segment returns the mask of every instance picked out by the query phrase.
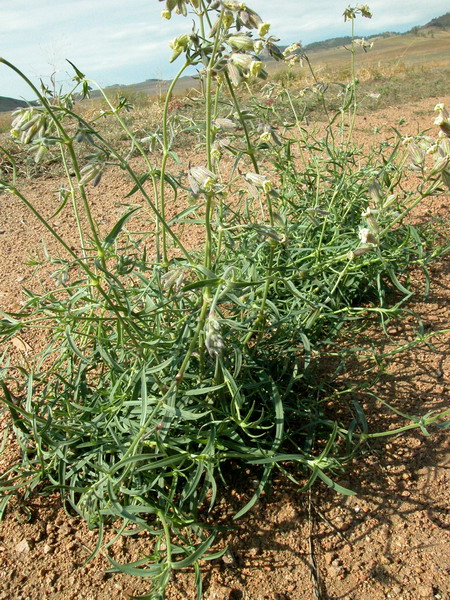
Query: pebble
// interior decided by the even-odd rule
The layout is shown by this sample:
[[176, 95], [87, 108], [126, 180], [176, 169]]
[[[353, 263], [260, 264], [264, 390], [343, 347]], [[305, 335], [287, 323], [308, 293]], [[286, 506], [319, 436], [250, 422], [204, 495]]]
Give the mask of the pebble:
[[417, 591], [420, 598], [433, 598], [433, 591], [431, 587], [432, 586], [423, 585], [419, 586]]
[[230, 588], [223, 586], [218, 586], [213, 589], [207, 598], [207, 600], [229, 600], [231, 596], [232, 591]]
[[16, 552], [21, 553], [27, 553], [31, 550], [30, 545], [26, 539], [22, 540], [15, 546], [15, 548]]

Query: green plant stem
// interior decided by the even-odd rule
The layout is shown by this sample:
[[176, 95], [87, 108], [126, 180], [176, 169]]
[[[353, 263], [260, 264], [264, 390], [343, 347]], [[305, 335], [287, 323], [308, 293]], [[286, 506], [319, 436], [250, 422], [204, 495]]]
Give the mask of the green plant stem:
[[[180, 248], [181, 252], [192, 266], [194, 262], [188, 251], [169, 225], [163, 218], [155, 203], [150, 198], [143, 186], [140, 180], [132, 168], [129, 166], [128, 161], [123, 158], [96, 130], [93, 134], [101, 141], [114, 157], [118, 159], [122, 168], [128, 173], [130, 177], [137, 187], [150, 208], [159, 219], [161, 224], [173, 240], [175, 245]], [[77, 115], [67, 109], [66, 112], [71, 115], [88, 128], [90, 128], [89, 123], [88, 123], [78, 115]]]
[[224, 72], [228, 88], [233, 101], [234, 106], [245, 135], [247, 149], [246, 151], [252, 162], [254, 169], [255, 173], [259, 174], [259, 169], [255, 154], [254, 148], [251, 141], [247, 125], [244, 118], [243, 118], [239, 103], [231, 81], [227, 72]]
[[[204, 295], [203, 300], [202, 306], [198, 320], [197, 327], [192, 338], [187, 352], [180, 368], [175, 378], [177, 384], [181, 382], [184, 376], [185, 371], [188, 365], [192, 355], [196, 347], [202, 331], [203, 331], [207, 315], [210, 305], [210, 289], [211, 288], [207, 287]], [[206, 291], [209, 290], [209, 295], [207, 295]]]
[[[155, 207], [159, 210], [158, 191], [154, 169], [148, 158], [148, 154], [124, 121], [116, 108], [111, 102], [101, 86], [93, 80], [85, 80], [95, 85], [108, 105], [114, 116], [139, 152], [145, 161], [152, 183], [155, 197]], [[159, 234], [160, 220], [155, 212], [155, 225], [156, 229], [155, 234], [156, 258], [157, 262], [160, 262], [160, 245]], [[113, 150], [111, 146], [106, 146], [111, 150]], [[76, 118], [80, 118], [76, 115], [72, 115]], [[105, 144], [105, 140], [101, 142]], [[120, 158], [121, 162], [124, 161]]]
[[[41, 103], [46, 109], [62, 137], [62, 141], [67, 147], [72, 163], [77, 180], [79, 182], [81, 178], [77, 158], [73, 146], [73, 140], [67, 133], [59, 120], [54, 113], [54, 108], [48, 101], [39, 91], [34, 85], [20, 70], [7, 60], [0, 58], [0, 62], [6, 65], [20, 76], [34, 92]], [[79, 189], [90, 228], [96, 245], [100, 247], [100, 241], [98, 235], [97, 228], [93, 219], [83, 185], [79, 185]]]
[[78, 232], [80, 240], [81, 251], [84, 259], [86, 259], [86, 252], [83, 233], [79, 214], [75, 188], [73, 185], [72, 180], [69, 173], [69, 166], [67, 163], [66, 157], [62, 147], [61, 148], [61, 155], [65, 172], [66, 172], [66, 177], [70, 187], [70, 192], [72, 200], [72, 204]]
[[352, 41], [351, 46], [351, 74], [352, 80], [351, 84], [352, 94], [352, 98], [349, 128], [346, 145], [348, 147], [353, 137], [353, 133], [354, 129], [357, 111], [356, 76], [356, 59], [355, 36], [355, 20], [353, 17], [351, 20], [351, 37]]
[[76, 254], [47, 221], [37, 210], [32, 203], [15, 188], [11, 187], [10, 191], [20, 199], [34, 215], [47, 229], [51, 234], [75, 260], [78, 265], [83, 269], [90, 279], [92, 286], [96, 288], [102, 296], [110, 308], [115, 314], [117, 318], [127, 331], [133, 344], [140, 349], [141, 347], [127, 323], [110, 299], [108, 295], [103, 289], [98, 278], [97, 273], [90, 269], [88, 265], [76, 255]]
[[[259, 310], [258, 315], [249, 331], [244, 339], [244, 345], [247, 345], [255, 332], [264, 319], [264, 313], [267, 301], [269, 289], [272, 282], [273, 264], [275, 247], [273, 245], [277, 242], [272, 242], [270, 246], [268, 269], [268, 273], [263, 292], [261, 303]], [[273, 210], [272, 201], [269, 193], [266, 195], [269, 211], [270, 225], [274, 227]], [[258, 334], [258, 342], [262, 335], [261, 329]]]
[[[190, 65], [190, 61], [186, 61], [174, 78], [171, 83], [166, 94], [163, 111], [162, 123], [163, 127], [163, 141], [163, 152], [160, 175], [160, 204], [159, 208], [162, 222], [166, 222], [165, 216], [166, 212], [165, 189], [166, 189], [165, 180], [167, 162], [170, 152], [170, 146], [168, 136], [168, 109], [175, 85], [186, 69]], [[167, 232], [165, 226], [162, 229], [162, 253], [163, 265], [167, 268], [169, 261], [168, 262], [167, 246]], [[159, 218], [157, 215], [157, 234], [159, 239]]]
[[403, 218], [409, 214], [417, 205], [427, 197], [431, 196], [436, 189], [439, 188], [440, 184], [439, 180], [436, 180], [423, 192], [419, 196], [415, 201], [414, 201], [404, 210], [386, 227], [378, 234], [380, 238], [386, 233], [391, 230], [394, 225], [403, 220]]
[[158, 511], [157, 514], [160, 520], [163, 527], [166, 544], [166, 559], [169, 569], [172, 565], [171, 542], [170, 529], [165, 516], [162, 511]]

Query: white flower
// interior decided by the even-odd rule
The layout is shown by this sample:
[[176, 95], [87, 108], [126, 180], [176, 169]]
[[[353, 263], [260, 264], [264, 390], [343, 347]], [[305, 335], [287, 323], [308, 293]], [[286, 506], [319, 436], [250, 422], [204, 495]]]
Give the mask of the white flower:
[[358, 234], [360, 239], [363, 244], [372, 244], [377, 245], [378, 241], [374, 234], [367, 228], [364, 228], [360, 229], [359, 234]]
[[188, 177], [189, 183], [194, 194], [194, 195], [198, 195], [199, 191], [203, 191], [209, 193], [213, 191], [215, 186], [217, 182], [217, 176], [212, 172], [204, 167], [199, 166], [191, 168]]
[[266, 176], [259, 174], [254, 173], [250, 172], [245, 175], [245, 178], [248, 182], [256, 187], [262, 189], [267, 195], [272, 189], [272, 183]]

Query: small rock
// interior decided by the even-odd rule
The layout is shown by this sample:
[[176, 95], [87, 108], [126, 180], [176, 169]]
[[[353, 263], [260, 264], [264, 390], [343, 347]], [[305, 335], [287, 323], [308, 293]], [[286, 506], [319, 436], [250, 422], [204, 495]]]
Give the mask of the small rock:
[[21, 541], [15, 546], [15, 548], [16, 552], [21, 553], [27, 553], [31, 550], [29, 542], [25, 539]]
[[228, 549], [224, 554], [222, 557], [222, 560], [225, 565], [231, 567], [235, 567], [236, 565], [236, 560], [232, 552]]
[[216, 586], [210, 593], [207, 598], [207, 600], [229, 600], [231, 596], [232, 591], [230, 588], [223, 586]]
[[433, 591], [431, 587], [432, 586], [424, 585], [420, 585], [417, 590], [419, 597], [432, 599], [433, 597]]
[[43, 547], [43, 553], [46, 554], [50, 553], [51, 552], [51, 548], [50, 545], [46, 544]]
[[329, 566], [327, 570], [329, 576], [333, 578], [338, 576], [337, 575], [340, 573], [341, 569], [338, 567], [332, 566]]

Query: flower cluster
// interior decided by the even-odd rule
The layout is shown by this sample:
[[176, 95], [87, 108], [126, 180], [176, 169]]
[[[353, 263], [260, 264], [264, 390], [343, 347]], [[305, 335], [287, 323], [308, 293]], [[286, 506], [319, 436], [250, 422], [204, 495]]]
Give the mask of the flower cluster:
[[359, 13], [363, 17], [368, 18], [372, 18], [372, 13], [368, 5], [358, 5], [355, 7], [349, 7], [345, 10], [343, 14], [344, 18], [344, 21], [354, 20]]
[[287, 47], [283, 52], [283, 60], [288, 63], [289, 66], [293, 66], [295, 64], [301, 63], [301, 58], [299, 52], [301, 49], [301, 42], [295, 42]]
[[[429, 178], [440, 176], [444, 184], [450, 188], [450, 116], [444, 104], [438, 103], [435, 108], [437, 116], [434, 122], [439, 128], [439, 132], [437, 138], [426, 136], [407, 137], [403, 139], [403, 143], [406, 147], [410, 161], [410, 169], [416, 171]], [[433, 162], [430, 166], [428, 157], [433, 157]]]
[[54, 126], [53, 122], [49, 122], [47, 114], [39, 107], [29, 107], [16, 110], [13, 114], [15, 117], [12, 123], [11, 135], [25, 145], [31, 144], [51, 134], [54, 130]]
[[236, 26], [237, 31], [244, 27], [248, 29], [257, 29], [259, 37], [264, 37], [268, 32], [270, 28], [270, 24], [264, 22], [256, 12], [246, 6], [245, 3], [234, 0], [224, 0], [223, 3], [224, 8], [228, 10], [228, 20], [230, 20], [230, 12], [232, 16]]
[[172, 12], [186, 16], [187, 14], [187, 5], [191, 5], [194, 9], [198, 9], [200, 6], [200, 0], [158, 0], [161, 2], [165, 1], [165, 7], [162, 11], [161, 16], [166, 19], [170, 19], [172, 15]]
[[[207, 11], [217, 10], [219, 14], [209, 33], [209, 38], [217, 38], [221, 41], [218, 46], [209, 43], [195, 33], [180, 35], [169, 43], [173, 52], [170, 61], [176, 60], [182, 53], [186, 53], [187, 60], [193, 64], [203, 63], [212, 75], [219, 79], [223, 78], [225, 72], [235, 87], [243, 82], [256, 77], [266, 79], [267, 73], [259, 56], [265, 47], [272, 53], [274, 44], [266, 38], [270, 25], [264, 22], [256, 12], [247, 7], [245, 3], [232, 0], [223, 0], [219, 2], [209, 2]], [[165, 2], [165, 7], [161, 15], [167, 19], [171, 18], [173, 12], [186, 16], [188, 4], [195, 9], [201, 9], [200, 0], [160, 0]], [[255, 30], [257, 37], [254, 38], [251, 30]], [[289, 55], [289, 59], [293, 60], [295, 56]], [[278, 51], [283, 60], [282, 52]]]

